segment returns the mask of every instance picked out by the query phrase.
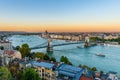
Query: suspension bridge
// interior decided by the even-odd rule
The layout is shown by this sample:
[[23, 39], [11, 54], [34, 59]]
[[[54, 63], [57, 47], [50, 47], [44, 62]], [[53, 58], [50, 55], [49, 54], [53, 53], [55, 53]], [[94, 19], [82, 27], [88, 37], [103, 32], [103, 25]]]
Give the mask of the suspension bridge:
[[[81, 41], [73, 42], [67, 42], [56, 44], [55, 43], [52, 39], [48, 38], [48, 40], [47, 41], [33, 47], [31, 47], [31, 49], [35, 49], [46, 48], [46, 51], [49, 52], [53, 52], [53, 47], [60, 46], [68, 45], [77, 44], [84, 43], [84, 46], [87, 47], [89, 46], [89, 37], [87, 37], [86, 36], [85, 41]], [[53, 44], [51, 44], [52, 41]]]
[[[80, 41], [76, 42], [69, 42], [56, 44], [48, 45], [53, 47], [60, 46], [68, 45], [77, 44], [84, 43], [86, 41]], [[46, 48], [49, 46], [47, 45], [51, 43], [48, 41], [45, 42], [40, 44], [33, 47], [31, 47], [31, 49], [35, 49]]]

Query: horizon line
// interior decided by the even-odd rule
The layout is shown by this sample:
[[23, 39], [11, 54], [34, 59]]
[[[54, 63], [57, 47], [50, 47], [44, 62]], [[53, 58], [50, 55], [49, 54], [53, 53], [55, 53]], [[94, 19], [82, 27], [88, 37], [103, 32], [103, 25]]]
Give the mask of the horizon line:
[[[73, 32], [65, 31], [57, 31], [59, 32], [51, 31], [47, 31], [51, 33], [53, 32], [56, 33], [120, 33], [120, 31], [87, 31], [89, 32], [85, 31], [71, 31]], [[47, 30], [43, 31], [17, 31], [5, 30], [0, 30], [0, 32], [21, 32], [34, 33], [45, 32]]]

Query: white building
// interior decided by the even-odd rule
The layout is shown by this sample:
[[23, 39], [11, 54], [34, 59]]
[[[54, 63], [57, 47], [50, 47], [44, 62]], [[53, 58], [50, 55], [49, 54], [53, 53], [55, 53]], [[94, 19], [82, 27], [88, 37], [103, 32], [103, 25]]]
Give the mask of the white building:
[[12, 46], [11, 42], [10, 42], [6, 40], [2, 41], [0, 41], [0, 46], [4, 48], [4, 50], [12, 50]]
[[3, 63], [4, 59], [3, 58], [4, 50], [0, 50], [0, 65], [4, 65], [4, 61]]
[[12, 59], [19, 58], [17, 59], [22, 59], [22, 56], [20, 52], [18, 51], [14, 51], [14, 57], [13, 55]]
[[79, 36], [74, 36], [73, 34], [72, 39], [72, 40], [77, 41], [81, 40], [80, 39]]
[[119, 80], [117, 76], [115, 75], [117, 74], [109, 73], [108, 79], [113, 80]]
[[71, 40], [71, 35], [64, 35], [64, 39], [69, 40]]
[[104, 35], [104, 39], [116, 39], [120, 36], [117, 35]]
[[0, 50], [0, 56], [1, 64], [4, 65], [8, 65], [9, 62], [16, 58], [21, 59], [22, 57], [20, 52], [19, 51], [7, 50]]

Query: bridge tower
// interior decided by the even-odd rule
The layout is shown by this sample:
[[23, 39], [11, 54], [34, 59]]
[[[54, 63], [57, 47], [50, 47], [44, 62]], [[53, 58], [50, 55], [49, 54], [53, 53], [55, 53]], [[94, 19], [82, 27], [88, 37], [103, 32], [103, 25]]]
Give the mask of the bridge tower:
[[45, 51], [49, 52], [53, 52], [53, 46], [51, 44], [51, 39], [48, 39], [48, 43], [47, 50]]
[[85, 42], [84, 46], [87, 47], [89, 47], [89, 37], [87, 35], [85, 38]]

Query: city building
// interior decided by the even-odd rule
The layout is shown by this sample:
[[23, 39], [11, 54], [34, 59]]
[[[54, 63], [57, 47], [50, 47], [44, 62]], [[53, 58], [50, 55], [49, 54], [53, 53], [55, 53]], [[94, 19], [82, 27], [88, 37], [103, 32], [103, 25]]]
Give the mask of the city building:
[[104, 35], [104, 39], [116, 39], [120, 36], [116, 35], [113, 35], [109, 34], [111, 35]]
[[5, 51], [6, 50], [12, 50], [12, 46], [11, 42], [10, 42], [6, 40], [2, 40], [4, 41], [0, 41], [0, 47], [3, 47]]
[[71, 39], [74, 41], [79, 41], [80, 39], [81, 38], [77, 35], [73, 35]]
[[61, 35], [56, 35], [59, 37], [57, 38], [63, 40], [64, 38], [64, 36], [60, 34]]
[[64, 64], [60, 64], [56, 70], [58, 74], [57, 76], [58, 80], [79, 80], [82, 75], [84, 71], [84, 69], [82, 68], [77, 67], [69, 65], [62, 63]]
[[64, 39], [67, 40], [71, 40], [72, 36], [71, 38], [71, 35], [64, 35]]
[[22, 59], [22, 56], [20, 52], [18, 51], [14, 51], [14, 57], [13, 55], [12, 59], [19, 58], [17, 59]]
[[3, 63], [4, 59], [3, 58], [4, 50], [0, 50], [0, 66], [5, 65]]
[[0, 57], [1, 65], [8, 65], [8, 63], [17, 58], [17, 59], [21, 59], [22, 57], [20, 52], [19, 51], [7, 50], [0, 50]]
[[82, 75], [79, 80], [94, 80], [91, 78], [87, 77], [83, 75]]
[[31, 62], [33, 66], [38, 73], [42, 79], [47, 80], [56, 80], [55, 66], [55, 64], [46, 62], [40, 62], [34, 61], [32, 62]]
[[107, 80], [119, 80], [117, 76], [115, 75], [118, 73], [110, 71], [108, 74], [108, 76]]

